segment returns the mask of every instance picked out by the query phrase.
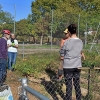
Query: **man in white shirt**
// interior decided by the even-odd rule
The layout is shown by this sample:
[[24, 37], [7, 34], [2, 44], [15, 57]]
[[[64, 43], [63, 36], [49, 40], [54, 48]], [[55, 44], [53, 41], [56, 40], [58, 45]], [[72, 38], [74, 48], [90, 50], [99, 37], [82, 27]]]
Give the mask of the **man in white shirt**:
[[15, 38], [15, 34], [11, 34], [11, 38], [7, 41], [8, 51], [8, 68], [9, 70], [13, 70], [14, 66], [16, 62], [17, 53], [18, 43], [18, 42]]

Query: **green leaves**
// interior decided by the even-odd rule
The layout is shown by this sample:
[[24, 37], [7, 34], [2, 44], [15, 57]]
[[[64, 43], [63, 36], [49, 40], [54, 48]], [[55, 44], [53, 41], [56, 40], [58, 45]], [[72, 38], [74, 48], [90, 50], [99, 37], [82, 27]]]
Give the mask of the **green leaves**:
[[91, 68], [96, 67], [100, 67], [100, 61], [99, 63], [100, 55], [99, 57], [98, 53], [94, 52], [90, 52], [86, 51], [83, 53], [85, 53], [86, 59], [87, 60], [83, 61], [82, 66], [85, 67], [90, 67]]
[[20, 55], [19, 57], [16, 64], [16, 69], [20, 71], [23, 75], [28, 76], [35, 76], [36, 77], [42, 73], [45, 72], [45, 69], [50, 67], [52, 69], [57, 69], [58, 68], [58, 64], [60, 64], [56, 62], [59, 62], [58, 58], [58, 54], [56, 54], [53, 52], [51, 53], [40, 53], [32, 55], [28, 55], [27, 54], [26, 59], [22, 60]]
[[2, 21], [2, 23], [1, 22], [0, 24], [4, 23], [4, 22], [9, 23], [13, 23], [13, 16], [8, 12], [6, 12], [2, 10], [2, 6], [0, 4], [0, 22]]
[[[24, 61], [20, 55], [17, 57], [16, 68], [16, 70], [21, 71], [19, 72], [26, 76], [32, 76], [37, 77], [41, 75], [42, 73], [46, 73], [46, 70], [49, 69], [56, 73], [56, 72], [58, 69], [60, 62], [60, 57], [58, 52], [52, 52], [48, 53], [50, 52], [46, 53], [47, 52], [43, 53], [37, 53], [33, 55], [25, 55], [25, 57]], [[96, 52], [92, 52], [84, 51], [84, 52], [86, 59], [84, 62], [83, 60], [82, 67], [90, 67], [88, 68], [100, 67], [100, 57]]]

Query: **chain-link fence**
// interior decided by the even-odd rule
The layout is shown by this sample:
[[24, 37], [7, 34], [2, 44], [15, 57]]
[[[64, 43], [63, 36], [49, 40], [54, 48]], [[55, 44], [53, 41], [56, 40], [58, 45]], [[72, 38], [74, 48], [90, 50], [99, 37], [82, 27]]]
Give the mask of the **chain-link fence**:
[[[1, 87], [0, 88], [0, 100], [7, 100], [3, 98], [5, 98], [11, 94], [13, 95], [14, 100], [27, 100], [25, 99], [20, 99], [23, 98], [27, 98], [29, 100], [47, 100], [48, 97], [51, 100], [67, 100], [66, 97], [66, 87], [64, 77], [63, 79], [59, 81], [56, 76], [49, 76], [47, 75], [48, 73], [42, 76], [39, 77], [41, 78], [28, 77], [28, 84], [24, 83], [22, 83], [26, 86], [25, 88], [19, 80], [19, 75], [16, 75], [15, 72], [8, 72], [7, 77], [5, 84]], [[81, 93], [81, 100], [99, 100], [100, 96], [100, 68], [92, 68], [94, 69], [86, 68], [82, 68], [81, 71], [80, 79]], [[74, 87], [73, 85], [72, 94], [72, 100], [76, 100], [76, 96]], [[5, 92], [6, 90], [10, 92]], [[71, 92], [70, 90], [69, 92]], [[10, 100], [12, 100], [11, 98]]]
[[[96, 50], [99, 54], [100, 47], [99, 42], [100, 44], [100, 25], [99, 21], [100, 21], [99, 13], [92, 13], [91, 9], [97, 7], [92, 1], [90, 2], [87, 1], [86, 3], [82, 2], [78, 4], [81, 5], [81, 9], [83, 9], [81, 12], [73, 13], [68, 9], [66, 10], [61, 8], [65, 8], [65, 6], [71, 7], [73, 5], [65, 5], [64, 7], [58, 8], [62, 10], [61, 11], [60, 13], [59, 10], [50, 9], [49, 16], [44, 16], [43, 18], [45, 18], [49, 21], [47, 21], [43, 19], [42, 20], [41, 24], [40, 21], [37, 27], [39, 27], [43, 24], [44, 25], [45, 23], [43, 22], [48, 22], [48, 29], [45, 31], [43, 32], [47, 34], [42, 35], [38, 33], [41, 33], [41, 31], [37, 32], [36, 30], [35, 34], [31, 33], [33, 32], [31, 28], [27, 26], [28, 29], [23, 31], [21, 30], [26, 28], [25, 26], [25, 28], [20, 27], [21, 26], [19, 25], [20, 21], [16, 22], [18, 21], [14, 18], [21, 15], [25, 10], [27, 13], [27, 9], [30, 9], [30, 7], [13, 4], [10, 4], [4, 3], [0, 5], [3, 7], [5, 6], [11, 8], [13, 13], [12, 12], [13, 21], [10, 23], [9, 23], [4, 20], [4, 18], [0, 17], [0, 30], [2, 30], [4, 28], [8, 29], [15, 33], [17, 36], [19, 43], [18, 53], [21, 54], [23, 54], [23, 60], [25, 55], [26, 54], [30, 54], [38, 52], [44, 52], [52, 50], [59, 51], [59, 47], [60, 41], [64, 34], [62, 34], [66, 27], [71, 23], [76, 23], [78, 27], [78, 31], [77, 33], [78, 37], [80, 37], [84, 43], [84, 48], [90, 50]], [[29, 86], [52, 100], [62, 100], [65, 98], [66, 92], [66, 88], [64, 79], [61, 81], [60, 82], [55, 79], [55, 77], [49, 77], [45, 76], [40, 79], [34, 79], [33, 77], [31, 83], [29, 80]], [[99, 69], [91, 69], [83, 68], [81, 72], [81, 81], [80, 81], [82, 96], [82, 100], [99, 100], [100, 96], [100, 90], [99, 92], [100, 82], [100, 74]], [[19, 97], [17, 88], [20, 86], [20, 82], [18, 80], [19, 76], [17, 76], [15, 72], [9, 72], [8, 70], [6, 82], [9, 85], [13, 95], [14, 99], [14, 100], [18, 100]], [[28, 98], [31, 100], [36, 100], [38, 99], [34, 96], [28, 93]], [[72, 92], [72, 96], [73, 100], [76, 100], [75, 94], [75, 90], [73, 88]], [[30, 28], [31, 31], [28, 32], [26, 31]], [[19, 8], [21, 12], [20, 12], [16, 9]], [[9, 12], [7, 8], [5, 11]], [[23, 26], [25, 23], [25, 21], [23, 25], [23, 22], [21, 25]], [[33, 23], [31, 27], [35, 26], [34, 25]], [[98, 1], [96, 4], [100, 4]], [[39, 29], [41, 30], [45, 30], [45, 28], [43, 29]], [[64, 12], [66, 14], [61, 14]], [[59, 18], [59, 15], [63, 15], [61, 16]], [[19, 32], [19, 27], [21, 28]], [[63, 0], [60, 0], [61, 3]], [[0, 13], [1, 15], [1, 11], [0, 9]], [[66, 1], [68, 1], [69, 0], [64, 0]], [[62, 5], [62, 3], [59, 4]], [[48, 13], [45, 14], [48, 15]], [[52, 21], [52, 26], [51, 24]], [[30, 23], [29, 26], [31, 25]], [[43, 44], [40, 43], [42, 42]], [[2, 21], [2, 25], [1, 23]]]
[[[83, 100], [99, 100], [100, 96], [100, 95], [99, 88], [100, 90], [99, 86], [100, 78], [99, 80], [100, 72], [99, 74], [100, 69], [98, 68], [91, 69], [89, 68], [88, 70], [84, 69], [83, 71], [82, 69], [81, 78], [81, 85], [83, 93]], [[86, 76], [85, 72], [86, 73], [87, 70], [87, 76]]]
[[[81, 100], [99, 100], [100, 96], [99, 89], [100, 91], [99, 86], [99, 81], [100, 83], [99, 74], [99, 69], [97, 68], [93, 69], [87, 68], [83, 68], [81, 72], [81, 76], [80, 80], [81, 90], [82, 95]], [[51, 77], [51, 79], [43, 78], [40, 79], [42, 80], [38, 80], [39, 82], [43, 87], [42, 86], [43, 91], [39, 91], [42, 93], [47, 95], [50, 99], [51, 100], [67, 100], [67, 97], [65, 96], [66, 94], [66, 87], [64, 79], [63, 79], [60, 81], [58, 81], [56, 77]], [[73, 100], [76, 100], [76, 96], [74, 87], [73, 86], [72, 92], [72, 96]], [[71, 90], [71, 88], [69, 92], [70, 94]], [[32, 100], [31, 97], [30, 100]], [[34, 80], [33, 82], [35, 82]], [[76, 90], [78, 90], [77, 88]]]

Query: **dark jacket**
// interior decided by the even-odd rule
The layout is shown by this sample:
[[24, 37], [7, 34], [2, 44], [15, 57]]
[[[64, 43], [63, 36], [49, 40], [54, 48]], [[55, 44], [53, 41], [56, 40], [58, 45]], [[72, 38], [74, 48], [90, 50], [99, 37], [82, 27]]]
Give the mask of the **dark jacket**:
[[7, 40], [3, 38], [0, 38], [0, 60], [2, 58], [7, 59]]

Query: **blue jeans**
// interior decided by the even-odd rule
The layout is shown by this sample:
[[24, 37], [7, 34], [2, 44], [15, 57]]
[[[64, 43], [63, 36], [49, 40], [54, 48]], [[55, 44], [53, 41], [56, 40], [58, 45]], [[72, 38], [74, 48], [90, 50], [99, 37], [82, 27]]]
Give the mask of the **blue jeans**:
[[8, 52], [8, 69], [11, 70], [12, 70], [12, 66], [14, 66], [16, 62], [17, 52]]
[[0, 60], [0, 87], [2, 85], [5, 80], [6, 76], [6, 70], [7, 60], [2, 58]]

